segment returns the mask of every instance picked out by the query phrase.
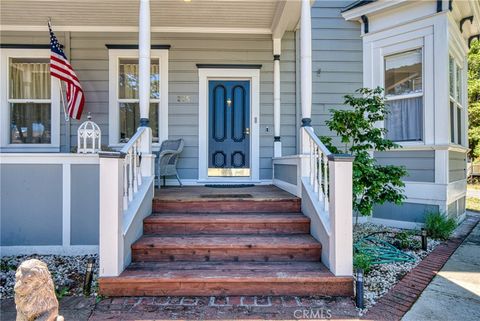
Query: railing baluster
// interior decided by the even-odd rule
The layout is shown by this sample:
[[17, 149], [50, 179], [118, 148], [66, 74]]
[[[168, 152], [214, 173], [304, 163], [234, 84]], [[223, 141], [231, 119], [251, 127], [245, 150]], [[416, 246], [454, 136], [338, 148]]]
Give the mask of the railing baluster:
[[314, 184], [313, 170], [313, 142], [310, 138], [309, 140], [310, 154], [310, 171], [309, 173], [310, 183], [313, 187]]
[[127, 154], [129, 170], [128, 181], [129, 188], [128, 189], [128, 197], [130, 203], [133, 199], [133, 173], [132, 162], [133, 164], [132, 155], [132, 150], [130, 149]]
[[313, 146], [314, 152], [314, 165], [313, 169], [314, 181], [314, 191], [317, 192], [318, 192], [319, 185], [318, 178], [318, 149], [316, 145]]
[[317, 178], [319, 186], [318, 189], [318, 200], [321, 201], [323, 193], [322, 190], [322, 164], [323, 154], [319, 149], [319, 158], [318, 167]]
[[137, 193], [138, 191], [138, 181], [137, 162], [137, 143], [134, 143], [132, 147], [133, 168], [133, 187], [134, 193]]
[[128, 180], [127, 163], [127, 159], [124, 159], [123, 163], [124, 173], [124, 178], [123, 176], [124, 183], [123, 202], [123, 207], [125, 211], [128, 207]]
[[328, 189], [329, 182], [328, 171], [328, 158], [325, 154], [323, 158], [324, 160], [324, 174], [323, 172], [324, 180], [324, 200], [325, 210], [328, 211], [329, 204]]

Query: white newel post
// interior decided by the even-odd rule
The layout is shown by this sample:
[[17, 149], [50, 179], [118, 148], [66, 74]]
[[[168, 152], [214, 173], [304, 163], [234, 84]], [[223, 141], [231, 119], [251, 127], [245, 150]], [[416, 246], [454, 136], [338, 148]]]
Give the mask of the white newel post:
[[281, 39], [275, 38], [273, 41], [274, 68], [273, 72], [274, 74], [274, 94], [273, 92], [274, 100], [274, 157], [281, 157], [282, 155], [281, 130], [280, 131], [281, 121], [281, 94], [280, 85], [281, 81], [280, 72], [280, 66], [281, 44]]
[[140, 126], [144, 127], [148, 127], [149, 117], [150, 93], [150, 56], [151, 42], [150, 19], [150, 5], [149, 0], [140, 0], [139, 21], [139, 98], [140, 120]]
[[[300, 28], [300, 37], [301, 75], [301, 98], [302, 120], [302, 126], [311, 126], [312, 91], [312, 63], [311, 40], [311, 11], [310, 0], [302, 0]], [[303, 154], [309, 153], [310, 151], [308, 135], [303, 129], [301, 132], [301, 150]]]
[[330, 269], [335, 276], [353, 276], [353, 235], [352, 196], [352, 171], [353, 157], [349, 155], [329, 155], [329, 192], [330, 197], [329, 204], [330, 229], [331, 233], [330, 240]]
[[100, 195], [99, 200], [100, 208], [99, 231], [99, 240], [100, 276], [118, 276], [123, 270], [124, 259], [123, 255], [124, 251], [123, 236], [123, 197], [124, 175], [124, 162], [125, 154], [116, 152], [99, 152], [100, 174], [100, 185], [99, 189]]

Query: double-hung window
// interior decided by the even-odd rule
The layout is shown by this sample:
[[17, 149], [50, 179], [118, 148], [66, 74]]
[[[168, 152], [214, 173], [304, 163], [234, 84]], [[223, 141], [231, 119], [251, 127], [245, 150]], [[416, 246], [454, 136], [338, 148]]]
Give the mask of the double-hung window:
[[2, 118], [1, 125], [1, 144], [2, 150], [15, 150], [24, 151], [29, 149], [35, 151], [58, 151], [59, 143], [59, 81], [50, 76], [49, 55], [49, 50], [37, 49], [3, 49], [1, 57], [2, 76], [1, 111]]
[[463, 87], [462, 80], [463, 70], [452, 56], [449, 56], [449, 98], [450, 120], [450, 132], [451, 142], [456, 144], [463, 145], [463, 117], [464, 112], [463, 103]]
[[389, 113], [385, 121], [386, 137], [396, 142], [419, 141], [423, 140], [423, 117], [424, 111], [423, 104], [423, 57], [422, 48], [401, 52], [384, 57], [384, 77], [385, 95], [389, 109]]
[[[139, 67], [137, 50], [113, 49], [109, 51], [110, 63], [110, 145], [115, 145], [125, 143], [134, 135], [139, 125], [140, 120], [139, 95]], [[168, 112], [168, 59], [167, 50], [152, 50], [151, 54], [150, 75], [150, 87], [149, 126], [152, 130], [153, 143], [157, 143], [166, 138], [165, 132], [167, 124]]]

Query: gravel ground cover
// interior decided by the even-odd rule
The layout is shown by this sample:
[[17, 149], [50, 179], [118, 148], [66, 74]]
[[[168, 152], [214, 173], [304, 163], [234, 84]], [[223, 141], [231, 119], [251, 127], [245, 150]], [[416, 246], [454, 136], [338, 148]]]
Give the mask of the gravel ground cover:
[[98, 255], [69, 256], [51, 255], [24, 255], [22, 256], [8, 256], [0, 258], [0, 299], [12, 298], [14, 294], [13, 288], [15, 284], [15, 273], [18, 266], [24, 261], [30, 259], [38, 259], [46, 263], [51, 273], [56, 289], [57, 296], [60, 298], [64, 296], [73, 296], [82, 295], [84, 278], [88, 259], [93, 257], [95, 260], [94, 273], [91, 294], [92, 296], [96, 295], [98, 271]]
[[403, 276], [420, 263], [422, 259], [426, 257], [440, 242], [429, 238], [428, 243], [427, 251], [421, 250], [421, 238], [419, 235], [420, 231], [410, 230], [406, 230], [367, 223], [362, 224], [357, 224], [354, 230], [353, 237], [355, 242], [364, 237], [371, 235], [394, 245], [399, 246], [398, 232], [402, 235], [406, 236], [406, 240], [409, 246], [401, 251], [410, 255], [414, 258], [414, 262], [403, 262], [375, 265], [373, 265], [371, 269], [364, 277], [365, 308], [360, 313], [364, 313], [377, 302], [379, 298], [388, 292]]

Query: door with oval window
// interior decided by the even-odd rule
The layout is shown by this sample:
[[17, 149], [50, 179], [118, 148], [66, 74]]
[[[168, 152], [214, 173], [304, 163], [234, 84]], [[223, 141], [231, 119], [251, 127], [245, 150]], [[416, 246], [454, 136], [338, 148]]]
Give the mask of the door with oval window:
[[246, 177], [250, 176], [250, 81], [246, 80], [209, 80], [209, 107], [208, 170], [208, 176], [215, 177]]

